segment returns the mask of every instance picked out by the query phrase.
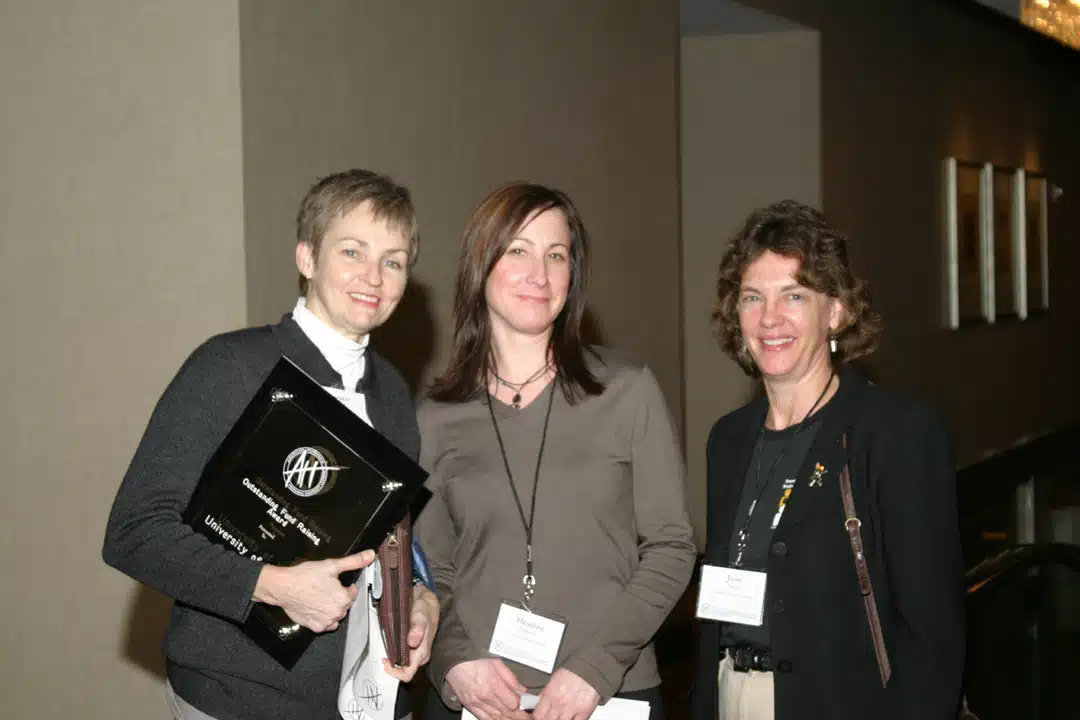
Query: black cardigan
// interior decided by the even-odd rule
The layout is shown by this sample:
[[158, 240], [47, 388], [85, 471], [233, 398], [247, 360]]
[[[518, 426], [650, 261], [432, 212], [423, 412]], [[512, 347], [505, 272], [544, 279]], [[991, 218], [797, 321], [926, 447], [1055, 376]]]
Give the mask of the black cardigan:
[[[337, 701], [346, 629], [320, 634], [291, 671], [286, 671], [245, 636], [235, 623], [246, 618], [261, 565], [211, 542], [182, 522], [181, 517], [205, 464], [278, 359], [284, 354], [322, 385], [341, 387], [341, 379], [289, 315], [276, 325], [245, 329], [211, 338], [192, 353], [161, 397], [117, 494], [108, 523], [103, 550], [104, 560], [111, 566], [176, 600], [165, 642], [168, 676], [179, 697], [219, 720], [310, 718], [317, 720], [339, 720]], [[364, 376], [359, 385], [367, 397], [367, 409], [374, 427], [411, 457], [417, 458], [420, 440], [410, 390], [394, 367], [369, 348]]]
[[[961, 691], [965, 640], [963, 572], [955, 499], [955, 471], [947, 432], [938, 417], [924, 404], [872, 384], [852, 372], [843, 371], [837, 393], [820, 413], [822, 424], [798, 474], [797, 483], [769, 548], [767, 613], [775, 657], [789, 671], [774, 673], [776, 720], [893, 718], [909, 720], [955, 720]], [[711, 430], [707, 447], [708, 519], [706, 563], [723, 564], [727, 559], [736, 511], [755, 440], [768, 410], [763, 397], [720, 419]], [[893, 675], [886, 689], [882, 689], [846, 529], [838, 476], [846, 458], [850, 459], [853, 492]], [[695, 720], [714, 720], [718, 717], [717, 668], [720, 659], [719, 624], [704, 621], [693, 700]], [[816, 463], [826, 468], [820, 488], [807, 485]], [[840, 438], [847, 433], [848, 453], [841, 449]]]

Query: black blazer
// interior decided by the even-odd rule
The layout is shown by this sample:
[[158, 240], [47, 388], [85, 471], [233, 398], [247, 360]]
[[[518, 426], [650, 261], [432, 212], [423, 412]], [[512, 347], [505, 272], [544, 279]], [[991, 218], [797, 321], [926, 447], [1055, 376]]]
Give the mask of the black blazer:
[[[346, 629], [319, 635], [291, 671], [286, 671], [243, 634], [235, 623], [247, 618], [261, 565], [211, 542], [182, 522], [181, 517], [205, 464], [279, 358], [284, 354], [322, 385], [341, 387], [341, 379], [289, 315], [277, 325], [246, 329], [210, 338], [190, 355], [161, 397], [113, 503], [102, 552], [106, 563], [175, 600], [165, 643], [168, 676], [180, 698], [219, 720], [311, 718], [317, 720], [340, 720], [337, 704]], [[373, 426], [412, 458], [418, 457], [420, 438], [410, 391], [394, 367], [369, 348], [364, 376], [360, 382]], [[404, 696], [399, 694], [399, 714]]]
[[[955, 720], [961, 694], [965, 640], [963, 571], [955, 499], [955, 472], [948, 436], [940, 419], [924, 404], [873, 385], [853, 372], [842, 371], [838, 391], [820, 413], [822, 423], [799, 472], [796, 485], [772, 540], [768, 563], [767, 613], [775, 659], [788, 671], [774, 673], [776, 720], [855, 719]], [[708, 521], [706, 564], [726, 563], [736, 512], [756, 438], [766, 417], [767, 402], [763, 397], [720, 419], [711, 430], [707, 447]], [[850, 462], [853, 493], [893, 674], [887, 688], [882, 689], [847, 532], [838, 477], [845, 462]], [[719, 623], [704, 622], [693, 698], [694, 720], [714, 720], [718, 717], [717, 670], [721, 655]], [[807, 485], [817, 462], [826, 468], [820, 488]], [[846, 454], [839, 441], [845, 432], [848, 445]]]

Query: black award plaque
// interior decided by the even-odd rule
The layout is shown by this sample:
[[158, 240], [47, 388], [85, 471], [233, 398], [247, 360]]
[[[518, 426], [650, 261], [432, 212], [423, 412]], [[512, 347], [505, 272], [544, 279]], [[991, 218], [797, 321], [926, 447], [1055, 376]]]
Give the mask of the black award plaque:
[[[309, 560], [324, 560], [378, 547], [397, 522], [405, 516], [428, 475], [416, 463], [285, 357], [280, 359], [208, 463], [184, 515], [184, 520], [205, 537], [255, 561], [286, 566]], [[316, 635], [293, 622], [282, 609], [256, 602], [243, 628], [247, 635], [285, 667], [291, 668]]]

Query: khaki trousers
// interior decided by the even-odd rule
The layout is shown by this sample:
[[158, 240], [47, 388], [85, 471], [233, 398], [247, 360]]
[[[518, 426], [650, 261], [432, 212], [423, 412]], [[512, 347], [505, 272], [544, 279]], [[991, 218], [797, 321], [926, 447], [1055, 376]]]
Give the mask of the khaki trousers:
[[718, 674], [718, 720], [774, 720], [774, 681], [772, 672], [735, 672], [731, 658], [725, 654], [723, 660], [719, 663]]
[[174, 690], [170, 682], [166, 679], [166, 693], [168, 706], [175, 720], [215, 720], [213, 717], [202, 712], [192, 706], [177, 695]]

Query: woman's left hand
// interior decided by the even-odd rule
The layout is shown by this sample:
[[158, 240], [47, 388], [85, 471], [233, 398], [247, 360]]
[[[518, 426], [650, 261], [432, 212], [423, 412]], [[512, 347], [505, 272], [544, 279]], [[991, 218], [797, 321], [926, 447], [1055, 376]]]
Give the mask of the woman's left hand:
[[540, 694], [538, 703], [534, 711], [534, 720], [587, 720], [599, 704], [600, 696], [595, 689], [579, 676], [568, 670], [560, 668], [553, 675]]
[[388, 674], [403, 682], [410, 682], [416, 674], [420, 667], [429, 661], [434, 637], [439, 623], [440, 611], [439, 603], [435, 594], [421, 584], [413, 587], [413, 598], [409, 632], [407, 638], [407, 642], [410, 648], [409, 663], [406, 667], [393, 667], [388, 660], [383, 660], [384, 668]]

